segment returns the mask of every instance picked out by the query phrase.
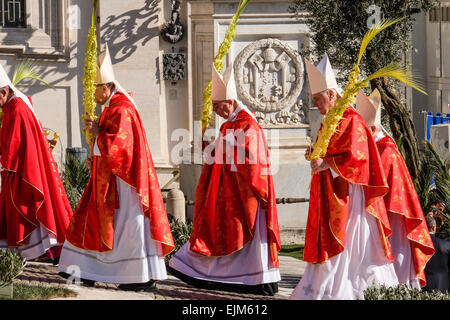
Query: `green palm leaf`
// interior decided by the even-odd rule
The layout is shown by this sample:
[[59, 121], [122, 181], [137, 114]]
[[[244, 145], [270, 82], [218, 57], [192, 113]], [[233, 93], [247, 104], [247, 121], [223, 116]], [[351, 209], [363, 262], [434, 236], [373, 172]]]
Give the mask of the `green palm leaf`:
[[29, 60], [25, 60], [19, 64], [15, 70], [12, 80], [13, 85], [17, 85], [22, 81], [25, 79], [33, 79], [35, 80], [43, 83], [47, 86], [51, 88], [55, 87], [49, 83], [41, 78], [40, 75], [40, 71], [39, 73], [38, 67], [35, 63]]
[[372, 39], [378, 34], [390, 26], [396, 23], [405, 19], [407, 17], [402, 17], [400, 18], [394, 19], [392, 18], [380, 21], [380, 22], [368, 31], [367, 32], [364, 37], [362, 41], [360, 49], [357, 64], [358, 66], [366, 49]]
[[409, 71], [404, 67], [399, 66], [395, 64], [391, 64], [377, 71], [364, 80], [368, 82], [373, 79], [387, 77], [395, 79], [404, 83], [412, 87], [422, 93], [426, 95], [428, 94], [424, 90], [423, 85], [416, 75], [415, 75]]

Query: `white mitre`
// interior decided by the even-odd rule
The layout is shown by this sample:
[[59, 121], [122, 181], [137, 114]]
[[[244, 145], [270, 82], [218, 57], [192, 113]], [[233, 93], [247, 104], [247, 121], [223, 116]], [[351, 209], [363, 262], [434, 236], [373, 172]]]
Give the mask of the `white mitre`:
[[3, 88], [7, 86], [11, 86], [12, 84], [12, 83], [2, 65], [0, 65], [0, 88]]
[[26, 95], [24, 94], [13, 85], [12, 82], [8, 76], [2, 65], [0, 63], [0, 88], [8, 87], [12, 90], [13, 90], [15, 95], [19, 98], [23, 100], [23, 101], [30, 109], [36, 118], [37, 119], [38, 119], [36, 113], [35, 115], [34, 109], [30, 101]]
[[95, 83], [96, 85], [101, 84], [105, 84], [113, 82], [116, 80], [115, 77], [114, 71], [110, 54], [108, 46], [106, 44], [106, 50], [98, 57], [97, 72]]
[[138, 110], [135, 100], [131, 97], [128, 93], [120, 84], [116, 79], [109, 50], [108, 45], [106, 45], [106, 50], [101, 54], [100, 54], [98, 58], [97, 71], [95, 83], [97, 85], [101, 84], [114, 83], [117, 89], [122, 93], [133, 103], [134, 107]]
[[335, 89], [342, 97], [342, 90], [337, 83], [336, 78], [327, 54], [325, 54], [321, 61], [315, 66], [306, 59], [305, 60], [305, 64], [310, 86], [312, 95], [322, 92], [328, 89]]
[[363, 90], [359, 90], [356, 99], [356, 110], [362, 117], [365, 120], [369, 127], [374, 126], [381, 129], [382, 128], [381, 121], [381, 96], [378, 90], [376, 89], [367, 97]]
[[233, 100], [237, 100], [236, 86], [233, 71], [233, 66], [231, 65], [225, 70], [223, 76], [219, 73], [213, 63], [212, 68], [212, 81], [211, 96], [213, 101]]

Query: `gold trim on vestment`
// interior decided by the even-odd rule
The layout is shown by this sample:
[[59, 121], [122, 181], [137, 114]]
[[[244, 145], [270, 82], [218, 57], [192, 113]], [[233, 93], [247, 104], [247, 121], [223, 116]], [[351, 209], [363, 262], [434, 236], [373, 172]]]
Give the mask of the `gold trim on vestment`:
[[[416, 276], [417, 276], [423, 272], [428, 262], [432, 257], [435, 254], [427, 254], [428, 258], [425, 260], [424, 258], [424, 262], [422, 265], [421, 270], [417, 271], [416, 272]], [[424, 247], [429, 248], [435, 250], [434, 246], [429, 246], [427, 245], [410, 238], [409, 234], [413, 232], [411, 230], [411, 232], [407, 234], [407, 239], [411, 242], [417, 243]], [[405, 214], [391, 210], [387, 210], [390, 212], [401, 215], [402, 216], [407, 219], [411, 219], [420, 220], [421, 224], [425, 222], [423, 219], [419, 218], [412, 217], [410, 218], [405, 215]], [[426, 282], [426, 278], [422, 279], [421, 277], [416, 277], [421, 280]], [[418, 228], [420, 224], [414, 228], [413, 231]], [[430, 241], [432, 241], [431, 239], [430, 237]]]

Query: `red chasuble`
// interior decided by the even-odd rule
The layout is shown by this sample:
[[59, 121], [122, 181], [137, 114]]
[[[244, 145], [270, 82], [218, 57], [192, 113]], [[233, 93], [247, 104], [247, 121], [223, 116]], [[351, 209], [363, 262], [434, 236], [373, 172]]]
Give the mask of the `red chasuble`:
[[101, 115], [99, 123], [101, 130], [97, 137], [97, 143], [102, 156], [93, 156], [93, 168], [90, 180], [77, 207], [68, 229], [67, 240], [75, 246], [83, 249], [101, 252], [112, 251], [114, 242], [114, 213], [120, 206], [116, 182], [116, 176], [134, 188], [139, 196], [145, 217], [149, 218], [151, 231], [151, 239], [161, 243], [164, 256], [170, 253], [175, 248], [159, 184], [141, 119], [139, 114], [131, 102], [121, 93], [117, 93], [111, 99], [110, 106], [105, 108]]
[[349, 192], [349, 183], [360, 185], [363, 187], [367, 212], [377, 219], [379, 233], [385, 254], [389, 260], [393, 260], [391, 249], [387, 238], [391, 233], [388, 217], [382, 198], [389, 191], [383, 170], [380, 157], [370, 130], [362, 118], [350, 105], [345, 112], [336, 132], [331, 139], [324, 159], [328, 164], [339, 176], [333, 179], [330, 169], [314, 174], [311, 182], [309, 210], [305, 238], [304, 259], [310, 263], [322, 263], [343, 251], [346, 240], [345, 234], [348, 222]]
[[1, 179], [0, 212], [0, 239], [7, 239], [9, 247], [17, 247], [27, 244], [29, 235], [37, 228], [39, 224], [53, 234], [59, 243], [64, 243], [66, 235], [66, 230], [73, 214], [46, 137], [42, 130], [42, 126], [28, 106], [19, 98], [14, 98], [3, 106], [3, 115], [0, 136], [1, 164], [2, 168]]
[[380, 154], [386, 178], [390, 189], [388, 193], [384, 198], [385, 206], [389, 212], [403, 216], [406, 234], [411, 246], [412, 254], [417, 277], [420, 280], [421, 286], [425, 286], [426, 282], [424, 270], [426, 264], [435, 251], [425, 220], [418, 197], [408, 170], [403, 158], [399, 152], [395, 143], [390, 136], [385, 136], [376, 143], [378, 149]]
[[[270, 172], [269, 155], [263, 131], [257, 122], [245, 111], [240, 111], [234, 122], [227, 121], [223, 124], [220, 130], [222, 138], [232, 129], [236, 137], [245, 133], [245, 138], [237, 138], [233, 154], [237, 172], [231, 171], [231, 164], [227, 163], [225, 154], [221, 148], [223, 140], [219, 137], [216, 151], [216, 160], [223, 155], [222, 164], [217, 160], [212, 164], [204, 164], [195, 197], [195, 209], [193, 227], [193, 232], [190, 238], [190, 248], [193, 252], [203, 255], [216, 257], [229, 255], [241, 249], [253, 239], [259, 202], [267, 212], [267, 232], [271, 260], [274, 267], [279, 267], [278, 252], [281, 248], [275, 196], [272, 176]], [[239, 152], [243, 155], [245, 150], [245, 160], [239, 160]]]

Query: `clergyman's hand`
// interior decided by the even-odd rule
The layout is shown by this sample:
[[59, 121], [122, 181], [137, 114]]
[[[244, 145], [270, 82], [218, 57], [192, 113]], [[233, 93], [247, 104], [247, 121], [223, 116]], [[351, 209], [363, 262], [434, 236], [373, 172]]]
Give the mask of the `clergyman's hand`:
[[99, 132], [100, 130], [98, 122], [94, 120], [95, 119], [91, 116], [87, 117], [89, 118], [83, 119], [84, 125], [84, 129], [92, 134], [96, 136]]
[[85, 162], [87, 168], [90, 170], [92, 169], [92, 160], [91, 158], [87, 158]]
[[305, 152], [305, 159], [309, 161], [310, 161], [310, 156], [312, 152], [312, 147], [310, 146], [309, 145]]
[[330, 168], [326, 161], [323, 159], [314, 159], [313, 161], [312, 159], [310, 164], [313, 174], [326, 170]]

